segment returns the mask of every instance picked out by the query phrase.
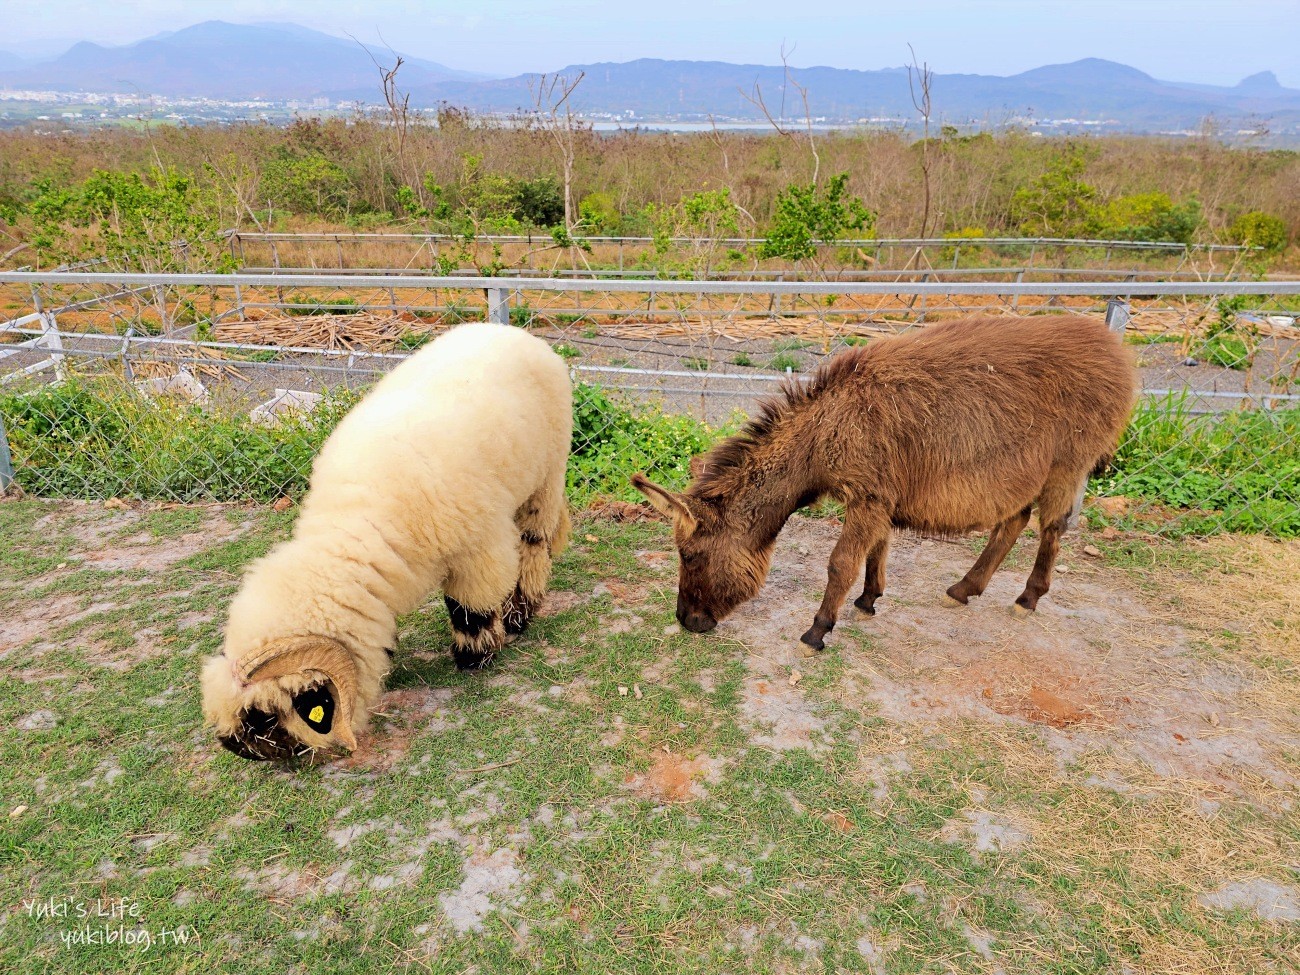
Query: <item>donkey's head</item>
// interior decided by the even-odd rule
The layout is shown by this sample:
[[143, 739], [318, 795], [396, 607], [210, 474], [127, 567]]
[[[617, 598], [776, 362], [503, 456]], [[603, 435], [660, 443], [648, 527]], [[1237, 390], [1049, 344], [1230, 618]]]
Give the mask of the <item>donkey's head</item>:
[[336, 641], [319, 636], [278, 640], [234, 662], [222, 654], [208, 659], [202, 677], [204, 715], [215, 726], [221, 744], [236, 755], [251, 760], [289, 759], [318, 749], [357, 748], [352, 723], [358, 680], [356, 665], [347, 650]]
[[710, 631], [739, 605], [758, 594], [768, 573], [773, 545], [769, 543], [754, 547], [743, 527], [730, 524], [721, 506], [716, 502], [673, 492], [652, 483], [641, 474], [632, 476], [631, 482], [657, 510], [671, 519], [680, 562], [677, 619], [688, 630], [699, 633]]

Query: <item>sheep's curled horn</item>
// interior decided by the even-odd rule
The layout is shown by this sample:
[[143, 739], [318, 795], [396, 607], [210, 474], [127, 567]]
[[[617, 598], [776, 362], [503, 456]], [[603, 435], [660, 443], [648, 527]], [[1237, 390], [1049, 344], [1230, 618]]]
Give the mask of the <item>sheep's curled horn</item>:
[[324, 637], [303, 637], [275, 642], [235, 662], [232, 667], [239, 684], [244, 687], [265, 681], [300, 675], [309, 681], [308, 686], [292, 696], [294, 714], [273, 715], [254, 707], [244, 713], [239, 730], [220, 739], [223, 746], [242, 757], [256, 760], [291, 757], [314, 749], [339, 745], [350, 750], [358, 746], [351, 726], [358, 690], [357, 668], [351, 656], [341, 644]]

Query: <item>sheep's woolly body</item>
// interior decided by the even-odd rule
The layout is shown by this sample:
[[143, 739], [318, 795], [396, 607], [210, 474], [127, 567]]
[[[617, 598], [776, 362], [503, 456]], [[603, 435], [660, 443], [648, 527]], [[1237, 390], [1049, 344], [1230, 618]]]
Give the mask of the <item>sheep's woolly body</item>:
[[239, 687], [230, 666], [273, 642], [295, 637], [326, 637], [346, 647], [356, 662], [359, 685], [353, 727], [360, 731], [379, 693], [396, 639], [396, 617], [415, 610], [438, 588], [474, 612], [494, 612], [523, 579], [532, 594], [544, 591], [550, 558], [530, 560], [520, 527], [533, 531], [529, 519], [543, 526], [548, 556], [562, 546], [568, 526], [563, 477], [571, 433], [571, 391], [566, 366], [542, 340], [510, 326], [475, 324], [454, 329], [396, 368], [344, 418], [319, 453], [292, 537], [250, 567], [230, 608], [222, 658], [213, 658], [204, 673], [205, 713], [224, 735], [236, 721], [232, 698], [263, 707], [280, 692], [273, 687]]

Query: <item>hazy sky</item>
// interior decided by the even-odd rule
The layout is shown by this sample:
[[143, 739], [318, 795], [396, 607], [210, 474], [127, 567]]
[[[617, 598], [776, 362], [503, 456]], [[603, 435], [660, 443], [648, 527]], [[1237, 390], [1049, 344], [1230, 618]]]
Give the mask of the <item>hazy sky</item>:
[[1300, 0], [783, 0], [395, 0], [0, 0], [0, 49], [50, 54], [82, 39], [117, 45], [212, 18], [234, 22], [287, 21], [376, 44], [381, 34], [395, 50], [455, 67], [504, 75], [555, 69], [570, 64], [649, 57], [779, 64], [781, 46], [792, 49], [791, 64], [868, 69], [901, 65], [909, 59], [907, 43], [939, 73], [1011, 74], [1037, 66], [1095, 56], [1127, 63], [1163, 79], [1232, 85], [1246, 75], [1270, 68], [1287, 87], [1300, 88]]

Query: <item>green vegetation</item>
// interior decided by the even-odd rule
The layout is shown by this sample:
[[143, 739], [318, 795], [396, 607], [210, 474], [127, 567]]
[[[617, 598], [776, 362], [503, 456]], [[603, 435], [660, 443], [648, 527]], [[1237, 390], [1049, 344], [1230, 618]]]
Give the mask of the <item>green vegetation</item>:
[[[310, 415], [291, 414], [274, 425], [256, 424], [240, 408], [216, 406], [202, 408], [168, 398], [149, 399], [116, 381], [75, 378], [60, 386], [0, 394], [0, 415], [4, 417], [19, 486], [32, 495], [65, 498], [131, 498], [169, 500], [270, 500], [303, 493], [314, 454], [357, 395], [336, 394]], [[1140, 404], [1118, 450], [1113, 469], [1093, 484], [1094, 494], [1127, 496], [1135, 502], [1130, 521], [1154, 518], [1160, 531], [1169, 534], [1210, 534], [1221, 531], [1260, 532], [1281, 537], [1300, 537], [1300, 410], [1259, 410], [1195, 417], [1182, 399]], [[575, 391], [575, 429], [569, 475], [570, 498], [580, 507], [603, 495], [635, 501], [627, 479], [639, 470], [669, 485], [682, 486], [689, 480], [689, 460], [735, 426], [714, 429], [688, 416], [666, 413], [659, 407], [634, 403], [594, 386], [579, 383]], [[769, 362], [770, 369], [799, 368], [794, 353], [781, 353]]]
[[791, 184], [777, 194], [770, 231], [758, 254], [764, 258], [780, 257], [793, 262], [809, 260], [816, 254], [815, 244], [835, 243], [853, 232], [859, 236], [870, 237], [877, 217], [862, 200], [848, 192], [848, 173], [840, 173], [828, 180], [824, 186]]
[[568, 482], [571, 502], [583, 506], [598, 497], [605, 496], [636, 501], [640, 496], [627, 482], [632, 473], [642, 472], [659, 483], [672, 487], [684, 487], [689, 480], [689, 462], [691, 457], [708, 449], [720, 433], [689, 416], [669, 414], [656, 407], [631, 404], [616, 395], [591, 385], [579, 384], [575, 389], [573, 451], [569, 463]]
[[768, 367], [769, 369], [780, 372], [799, 372], [802, 367], [802, 362], [797, 356], [787, 350], [776, 354], [769, 360]]
[[1182, 534], [1210, 534], [1223, 531], [1268, 533], [1281, 537], [1300, 537], [1300, 410], [1256, 410], [1198, 417], [1190, 414], [1184, 397], [1174, 397], [1138, 406], [1117, 451], [1113, 470], [1092, 484], [1096, 492], [1105, 495], [1121, 495], [1159, 505], [1159, 511], [1134, 510], [1134, 522]]

